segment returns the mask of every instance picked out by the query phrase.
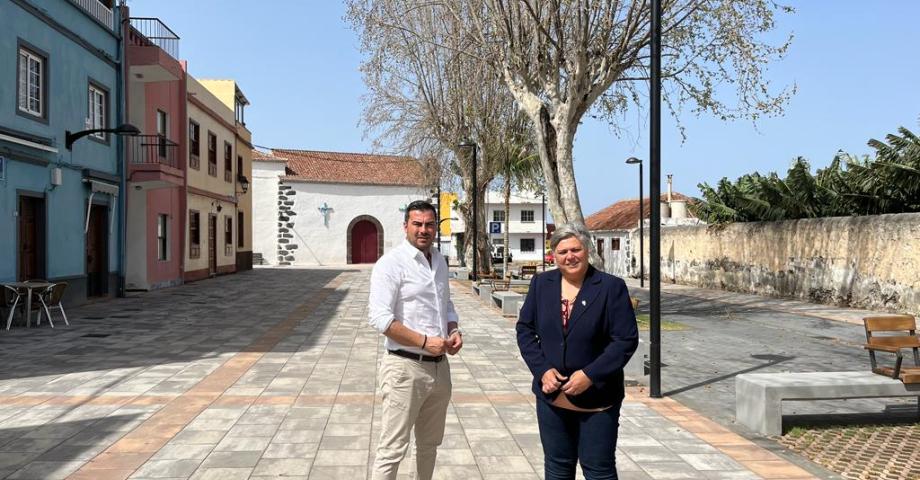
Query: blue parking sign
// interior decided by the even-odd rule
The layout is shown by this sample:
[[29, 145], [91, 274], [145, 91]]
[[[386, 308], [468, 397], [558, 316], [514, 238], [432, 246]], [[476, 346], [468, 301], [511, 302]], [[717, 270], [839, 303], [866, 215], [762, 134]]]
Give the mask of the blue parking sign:
[[500, 222], [494, 221], [490, 221], [489, 224], [489, 233], [492, 234], [500, 234], [502, 233], [501, 228], [502, 223]]

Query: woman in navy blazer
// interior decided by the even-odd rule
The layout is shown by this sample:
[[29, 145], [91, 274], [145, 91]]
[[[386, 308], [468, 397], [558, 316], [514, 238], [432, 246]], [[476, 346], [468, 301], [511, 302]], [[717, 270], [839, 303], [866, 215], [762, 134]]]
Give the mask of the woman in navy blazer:
[[545, 480], [575, 479], [576, 464], [580, 461], [586, 480], [616, 479], [615, 452], [620, 407], [625, 395], [623, 369], [637, 347], [639, 332], [624, 280], [594, 269], [588, 262], [589, 235], [583, 229], [567, 224], [557, 228], [551, 238], [551, 246], [558, 268], [535, 276], [531, 283], [516, 326], [518, 344], [523, 358], [534, 376], [532, 389], [537, 398], [537, 416], [544, 453]]

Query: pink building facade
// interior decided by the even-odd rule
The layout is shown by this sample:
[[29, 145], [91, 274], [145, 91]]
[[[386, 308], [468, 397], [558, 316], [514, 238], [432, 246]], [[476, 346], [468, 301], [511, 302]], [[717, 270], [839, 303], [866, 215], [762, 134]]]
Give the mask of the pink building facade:
[[126, 120], [140, 129], [142, 135], [126, 138], [127, 205], [126, 226], [126, 290], [149, 290], [183, 284], [186, 198], [185, 192], [188, 144], [187, 83], [186, 65], [178, 60], [179, 38], [165, 25], [156, 18], [132, 18], [123, 33], [126, 40]]

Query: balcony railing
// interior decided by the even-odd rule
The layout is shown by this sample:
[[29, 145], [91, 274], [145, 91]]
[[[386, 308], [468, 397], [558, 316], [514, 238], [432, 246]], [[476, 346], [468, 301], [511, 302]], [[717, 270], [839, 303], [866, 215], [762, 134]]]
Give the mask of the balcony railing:
[[71, 0], [71, 1], [109, 29], [114, 29], [114, 18], [112, 9], [99, 0]]
[[179, 43], [180, 37], [158, 19], [149, 17], [131, 17], [130, 20], [131, 29], [129, 31], [129, 43], [142, 46], [156, 46], [160, 48], [172, 57], [177, 60], [179, 59]]
[[128, 155], [129, 162], [134, 165], [145, 164], [155, 164], [166, 165], [174, 168], [178, 168], [178, 145], [174, 142], [158, 135], [140, 135], [131, 137], [125, 137], [127, 145]]

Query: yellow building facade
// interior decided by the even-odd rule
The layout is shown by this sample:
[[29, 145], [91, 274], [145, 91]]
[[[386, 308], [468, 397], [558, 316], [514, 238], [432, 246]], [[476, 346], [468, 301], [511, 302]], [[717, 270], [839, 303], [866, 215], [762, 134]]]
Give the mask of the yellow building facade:
[[189, 147], [186, 205], [187, 245], [185, 251], [185, 281], [193, 281], [219, 274], [232, 273], [237, 270], [237, 199], [236, 130], [234, 112], [198, 80], [189, 75], [187, 79], [188, 100], [187, 107], [189, 123], [188, 141]]
[[252, 193], [250, 189], [252, 178], [252, 135], [245, 122], [245, 109], [250, 103], [234, 80], [224, 79], [203, 79], [198, 82], [227, 107], [233, 111], [234, 117], [235, 149], [234, 154], [235, 162], [234, 179], [236, 186], [237, 211], [236, 226], [236, 263], [237, 271], [251, 269], [253, 263], [252, 254], [253, 249], [252, 224], [253, 215], [252, 208]]

